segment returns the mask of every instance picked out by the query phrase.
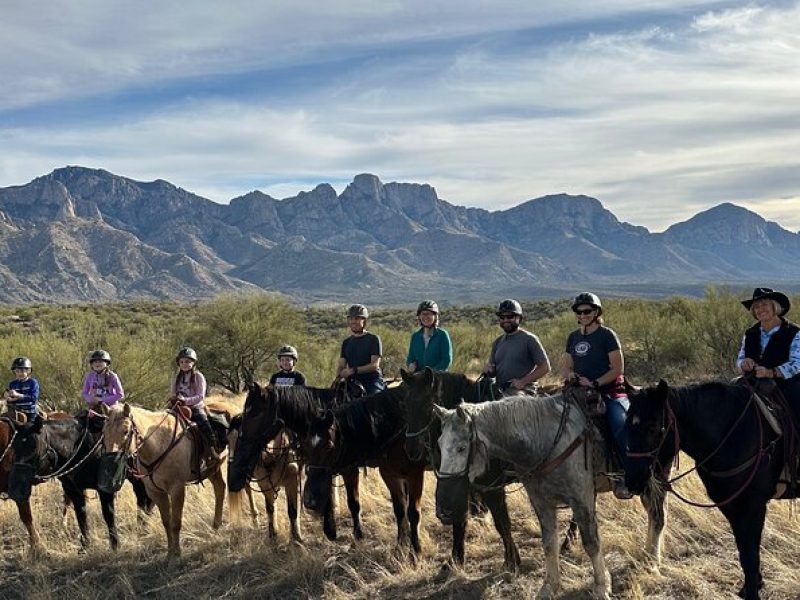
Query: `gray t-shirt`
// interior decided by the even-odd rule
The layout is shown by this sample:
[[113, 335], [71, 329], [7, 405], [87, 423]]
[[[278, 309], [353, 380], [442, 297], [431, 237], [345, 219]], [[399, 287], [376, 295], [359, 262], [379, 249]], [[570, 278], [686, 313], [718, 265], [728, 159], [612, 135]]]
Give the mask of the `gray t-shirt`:
[[602, 326], [595, 331], [587, 335], [583, 335], [580, 330], [573, 331], [568, 337], [566, 351], [573, 359], [575, 373], [591, 380], [595, 380], [607, 373], [611, 368], [609, 353], [620, 348], [619, 339], [614, 331]]
[[537, 365], [547, 362], [547, 355], [538, 337], [525, 329], [520, 328], [512, 334], [505, 334], [496, 339], [493, 344], [490, 359], [496, 369], [496, 381], [498, 386], [504, 387], [513, 379], [522, 377], [527, 374]]

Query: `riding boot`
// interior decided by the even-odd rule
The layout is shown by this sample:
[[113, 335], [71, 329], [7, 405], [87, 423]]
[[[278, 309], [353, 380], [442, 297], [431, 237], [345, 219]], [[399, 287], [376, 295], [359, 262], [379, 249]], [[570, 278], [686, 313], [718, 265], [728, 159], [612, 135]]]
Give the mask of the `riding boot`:
[[218, 444], [217, 437], [210, 422], [206, 419], [200, 419], [195, 421], [208, 442], [209, 446], [207, 454], [207, 458], [211, 461], [218, 462], [220, 459], [217, 449]]

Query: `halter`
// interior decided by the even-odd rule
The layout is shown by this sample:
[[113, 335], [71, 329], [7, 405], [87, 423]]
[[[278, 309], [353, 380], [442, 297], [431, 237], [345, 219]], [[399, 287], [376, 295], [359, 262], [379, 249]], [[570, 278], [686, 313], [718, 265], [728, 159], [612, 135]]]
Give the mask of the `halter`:
[[438, 481], [462, 478], [469, 478], [469, 473], [473, 457], [479, 443], [483, 444], [478, 437], [477, 430], [474, 419], [470, 418], [469, 419], [470, 440], [468, 450], [468, 454], [464, 469], [458, 472], [445, 472], [434, 469], [434, 473]]

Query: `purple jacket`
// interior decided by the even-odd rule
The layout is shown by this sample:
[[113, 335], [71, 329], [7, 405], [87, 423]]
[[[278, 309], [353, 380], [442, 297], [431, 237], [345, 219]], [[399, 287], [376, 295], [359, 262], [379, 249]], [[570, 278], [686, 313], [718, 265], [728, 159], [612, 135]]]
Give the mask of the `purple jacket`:
[[101, 402], [109, 406], [113, 406], [119, 401], [124, 398], [124, 390], [117, 374], [109, 370], [99, 373], [92, 370], [87, 375], [85, 379], [82, 394], [85, 401], [90, 404]]
[[170, 396], [182, 396], [184, 405], [191, 407], [202, 408], [204, 405], [204, 400], [206, 393], [206, 381], [203, 375], [200, 371], [194, 371], [193, 376], [191, 374], [185, 375], [181, 373], [172, 378], [170, 389]]

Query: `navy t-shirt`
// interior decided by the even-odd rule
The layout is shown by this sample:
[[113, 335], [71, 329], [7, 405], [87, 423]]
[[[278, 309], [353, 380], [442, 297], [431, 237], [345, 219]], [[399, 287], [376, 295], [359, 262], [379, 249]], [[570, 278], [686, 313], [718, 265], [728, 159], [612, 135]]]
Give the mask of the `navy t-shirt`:
[[566, 352], [572, 356], [575, 373], [591, 380], [595, 380], [607, 373], [611, 368], [609, 353], [620, 348], [619, 340], [615, 332], [607, 327], [602, 326], [595, 331], [587, 335], [582, 334], [580, 330], [573, 331], [567, 339]]
[[[351, 336], [345, 339], [342, 344], [340, 356], [345, 359], [348, 367], [360, 367], [369, 364], [373, 355], [378, 356], [382, 356], [382, 345], [379, 336], [367, 331], [364, 335], [358, 336]], [[381, 376], [380, 369], [375, 375]]]

